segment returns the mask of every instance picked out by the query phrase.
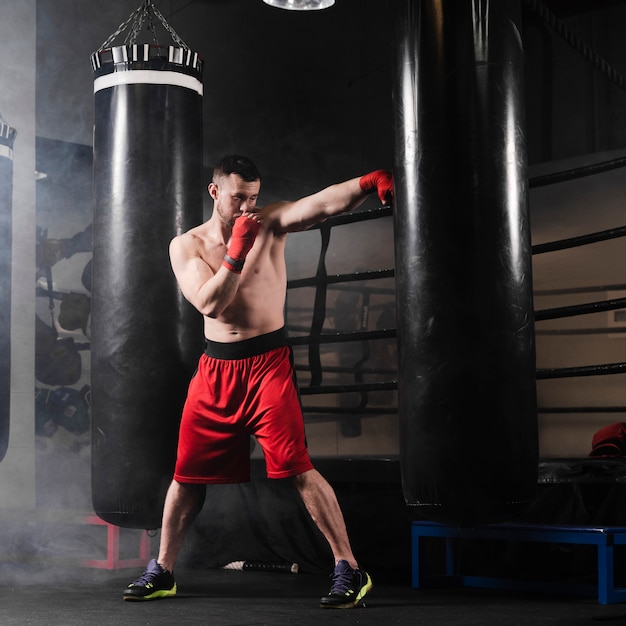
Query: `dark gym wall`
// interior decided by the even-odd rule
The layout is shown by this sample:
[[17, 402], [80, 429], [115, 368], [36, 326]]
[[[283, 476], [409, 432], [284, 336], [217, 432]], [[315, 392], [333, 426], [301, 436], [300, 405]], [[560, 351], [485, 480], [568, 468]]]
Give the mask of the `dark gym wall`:
[[[338, 0], [333, 8], [316, 13], [294, 13], [268, 7], [260, 0], [161, 0], [154, 3], [183, 40], [206, 58], [205, 121], [205, 167], [210, 167], [220, 153], [236, 148], [254, 153], [266, 176], [265, 193], [290, 196], [370, 167], [389, 164], [392, 154], [389, 62], [391, 29], [388, 0]], [[525, 5], [523, 0], [529, 163], [559, 159], [623, 147], [626, 143], [626, 99], [622, 90], [608, 81]], [[38, 0], [37, 135], [90, 146], [93, 122], [92, 81], [89, 57], [140, 4], [140, 0], [113, 0], [107, 3], [76, 3], [71, 0]], [[582, 39], [620, 72], [626, 73], [625, 43], [620, 30], [626, 19], [626, 3], [613, 1], [568, 2], [544, 0], [572, 34]]]

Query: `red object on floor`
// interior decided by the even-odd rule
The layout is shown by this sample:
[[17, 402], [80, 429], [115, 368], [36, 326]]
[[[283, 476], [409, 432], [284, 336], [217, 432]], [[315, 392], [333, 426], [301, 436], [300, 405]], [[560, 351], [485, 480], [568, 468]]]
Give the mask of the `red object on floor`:
[[89, 524], [107, 526], [107, 558], [103, 559], [88, 559], [83, 561], [83, 566], [87, 567], [111, 570], [120, 569], [130, 567], [143, 567], [147, 562], [150, 555], [150, 538], [145, 530], [143, 531], [139, 542], [139, 556], [136, 558], [128, 558], [124, 559], [120, 558], [120, 533], [121, 527], [109, 523], [103, 520], [96, 515], [87, 515], [84, 519], [85, 523]]

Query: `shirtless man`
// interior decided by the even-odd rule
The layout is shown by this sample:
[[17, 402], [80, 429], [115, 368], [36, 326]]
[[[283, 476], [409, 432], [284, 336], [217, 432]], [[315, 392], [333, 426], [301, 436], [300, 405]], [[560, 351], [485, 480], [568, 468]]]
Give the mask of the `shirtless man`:
[[124, 600], [148, 600], [176, 595], [177, 588], [172, 572], [186, 532], [204, 504], [207, 484], [247, 482], [250, 478], [249, 437], [254, 434], [264, 453], [268, 478], [292, 478], [310, 515], [328, 541], [335, 560], [331, 591], [319, 601], [322, 608], [351, 608], [359, 606], [373, 586], [370, 576], [360, 568], [353, 554], [343, 517], [333, 489], [312, 465], [306, 446], [304, 425], [284, 323], [287, 273], [285, 259], [286, 234], [304, 230], [334, 215], [357, 208], [374, 191], [385, 205], [390, 203], [394, 192], [391, 173], [381, 170], [337, 184], [297, 201], [276, 202], [261, 208], [256, 205], [260, 187], [260, 175], [253, 161], [238, 155], [225, 157], [216, 166], [208, 191], [215, 204], [210, 220], [173, 239], [170, 245], [171, 264], [183, 295], [203, 314], [206, 348], [191, 382], [182, 417], [175, 472], [165, 500], [158, 558], [151, 560], [142, 576], [123, 591]]

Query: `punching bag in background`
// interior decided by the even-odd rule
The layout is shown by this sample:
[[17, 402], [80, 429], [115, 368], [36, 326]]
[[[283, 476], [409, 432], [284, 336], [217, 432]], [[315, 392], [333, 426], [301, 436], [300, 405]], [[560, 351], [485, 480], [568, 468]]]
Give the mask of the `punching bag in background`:
[[394, 48], [395, 206], [394, 218], [399, 360], [399, 398], [402, 482], [405, 499], [417, 517], [463, 525], [501, 521], [522, 512], [530, 502], [536, 484], [538, 457], [535, 378], [536, 374], [523, 89], [523, 61], [519, 0], [479, 1], [402, 0], [397, 5]]
[[168, 248], [171, 238], [202, 222], [202, 60], [186, 47], [133, 44], [101, 49], [92, 55], [95, 99], [94, 154], [94, 226], [92, 293], [92, 500], [95, 512], [104, 520], [120, 526], [149, 529], [160, 527], [165, 493], [173, 475], [179, 421], [187, 386], [203, 347], [201, 317], [181, 296], [169, 263]]
[[9, 126], [0, 115], [0, 462], [5, 456], [8, 448], [10, 423], [11, 335], [11, 317], [12, 285], [11, 281], [12, 261], [12, 206], [13, 184], [13, 146], [16, 135], [16, 130]]

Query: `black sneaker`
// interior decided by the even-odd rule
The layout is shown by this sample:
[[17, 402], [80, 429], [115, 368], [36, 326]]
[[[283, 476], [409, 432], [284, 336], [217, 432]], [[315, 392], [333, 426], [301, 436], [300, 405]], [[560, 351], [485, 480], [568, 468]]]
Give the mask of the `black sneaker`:
[[173, 575], [156, 562], [153, 558], [148, 564], [146, 570], [139, 579], [132, 583], [123, 591], [123, 600], [140, 601], [151, 600], [176, 595], [177, 587]]
[[321, 598], [320, 605], [323, 608], [337, 608], [341, 609], [352, 608], [365, 605], [363, 601], [366, 595], [374, 587], [371, 578], [368, 573], [361, 569], [353, 570], [346, 560], [340, 560], [337, 564], [332, 575], [332, 586], [328, 595]]

